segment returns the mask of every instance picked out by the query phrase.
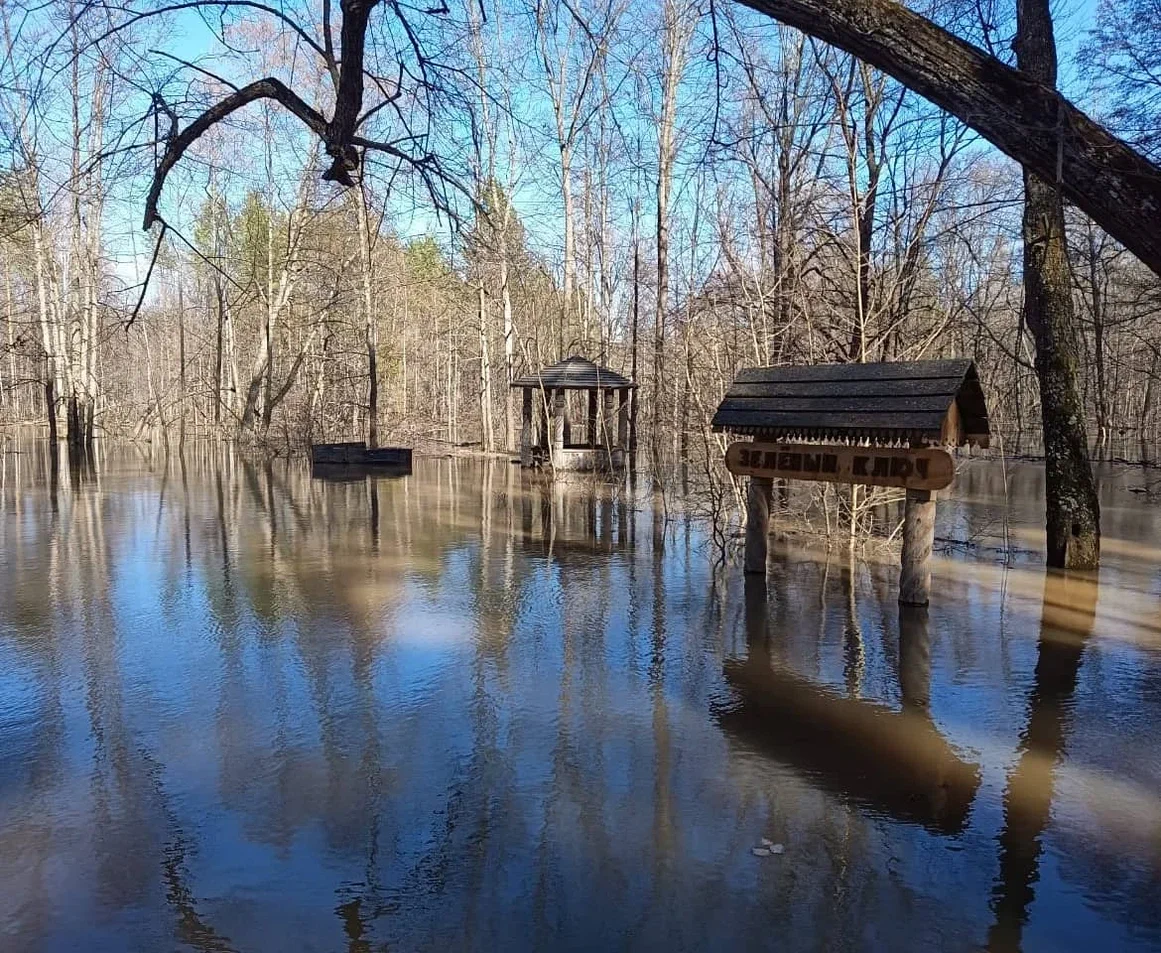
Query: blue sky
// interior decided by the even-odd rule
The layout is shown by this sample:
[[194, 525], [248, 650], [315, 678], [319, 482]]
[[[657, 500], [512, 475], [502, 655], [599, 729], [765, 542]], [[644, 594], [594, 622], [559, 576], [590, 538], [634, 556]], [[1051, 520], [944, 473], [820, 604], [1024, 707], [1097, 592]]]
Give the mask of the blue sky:
[[[514, 202], [525, 223], [532, 244], [560, 250], [560, 193], [549, 172], [555, 157], [551, 146], [548, 151], [522, 155], [522, 164], [525, 168], [514, 194]], [[1074, 99], [1083, 99], [1083, 88], [1075, 67], [1075, 54], [1095, 15], [1097, 0], [1060, 0], [1054, 5], [1061, 56], [1061, 85]], [[245, 75], [218, 56], [222, 50], [213, 32], [195, 12], [177, 15], [166, 48], [173, 54], [192, 61], [207, 59], [206, 65], [241, 83], [254, 79], [259, 74]], [[432, 233], [442, 242], [448, 238], [448, 228], [411, 197], [395, 203], [390, 219], [391, 228], [403, 236]], [[134, 271], [141, 271], [154, 239], [138, 234], [127, 242], [120, 270], [128, 282], [134, 282]], [[109, 212], [116, 231], [139, 229], [140, 208], [124, 207]], [[537, 125], [545, 118], [545, 102], [535, 103], [530, 95], [528, 100], [517, 105]], [[181, 172], [168, 184], [163, 206], [178, 197]], [[652, 148], [650, 129], [644, 129], [642, 147], [648, 155]], [[292, 154], [285, 159], [291, 165], [299, 159]], [[646, 186], [647, 205], [651, 190]], [[135, 270], [132, 263], [134, 255], [138, 263]], [[621, 95], [634, 95], [630, 90]]]

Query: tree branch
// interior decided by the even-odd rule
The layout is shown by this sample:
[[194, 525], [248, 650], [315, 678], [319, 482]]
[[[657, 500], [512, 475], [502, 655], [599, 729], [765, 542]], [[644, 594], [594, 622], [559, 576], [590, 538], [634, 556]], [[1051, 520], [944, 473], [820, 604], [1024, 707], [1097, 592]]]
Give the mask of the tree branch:
[[1161, 276], [1161, 231], [1155, 224], [1161, 217], [1161, 169], [1087, 116], [1053, 88], [1040, 83], [893, 0], [737, 0], [746, 6], [835, 46], [875, 66], [961, 120], [1015, 161], [1061, 188], [1063, 194], [1157, 274]]
[[323, 116], [310, 106], [278, 79], [268, 77], [241, 88], [210, 107], [184, 129], [173, 134], [168, 140], [165, 152], [156, 168], [146, 202], [143, 226], [147, 231], [158, 218], [157, 207], [162, 189], [169, 172], [192, 144], [212, 126], [245, 105], [265, 98], [274, 99], [304, 122], [316, 135], [325, 140], [327, 132], [327, 124]]
[[339, 75], [337, 61], [335, 56], [331, 23], [331, 0], [323, 0], [322, 7], [322, 23], [324, 55], [333, 84], [337, 92], [339, 84]]
[[351, 187], [355, 183], [350, 174], [358, 169], [358, 153], [351, 141], [357, 127], [363, 99], [364, 72], [363, 68], [366, 33], [371, 12], [380, 0], [341, 0], [343, 18], [340, 32], [341, 62], [334, 114], [322, 137], [328, 153], [332, 158], [332, 165], [323, 175], [323, 179]]
[[247, 8], [267, 14], [281, 21], [295, 33], [330, 66], [334, 63], [333, 54], [328, 60], [327, 51], [294, 20], [283, 11], [255, 0], [194, 0], [162, 5], [135, 14], [84, 45], [77, 53], [82, 53], [132, 25], [143, 20], [172, 12], [210, 7], [223, 8]]
[[165, 235], [168, 228], [163, 221], [148, 267], [146, 274], [142, 283], [139, 298], [124, 326], [124, 330], [128, 332], [135, 321], [143, 305], [148, 290], [150, 279], [156, 265]]

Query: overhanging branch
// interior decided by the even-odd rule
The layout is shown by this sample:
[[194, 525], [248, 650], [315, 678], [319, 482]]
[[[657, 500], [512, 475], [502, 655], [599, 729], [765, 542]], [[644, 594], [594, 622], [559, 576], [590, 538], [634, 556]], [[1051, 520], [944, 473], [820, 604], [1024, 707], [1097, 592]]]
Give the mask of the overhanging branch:
[[893, 0], [737, 0], [746, 6], [835, 46], [875, 66], [961, 120], [1011, 158], [1061, 188], [1064, 195], [1158, 275], [1161, 270], [1161, 169], [1102, 127], [1055, 90], [1040, 83]]
[[147, 230], [158, 220], [157, 205], [168, 174], [192, 144], [211, 127], [244, 106], [261, 99], [273, 99], [302, 120], [315, 135], [326, 139], [327, 123], [323, 116], [310, 106], [278, 79], [268, 77], [238, 89], [208, 109], [186, 127], [169, 138], [165, 151], [155, 171], [146, 202], [143, 227]]

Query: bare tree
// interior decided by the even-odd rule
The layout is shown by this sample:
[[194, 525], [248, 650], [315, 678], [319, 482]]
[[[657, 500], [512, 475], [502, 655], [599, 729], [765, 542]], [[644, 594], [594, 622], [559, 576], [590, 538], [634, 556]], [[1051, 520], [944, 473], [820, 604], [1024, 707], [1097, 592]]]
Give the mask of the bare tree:
[[661, 57], [658, 76], [660, 101], [657, 119], [658, 157], [656, 188], [656, 257], [657, 270], [654, 321], [653, 364], [654, 387], [653, 400], [653, 461], [655, 482], [662, 480], [660, 439], [663, 432], [660, 415], [665, 398], [666, 373], [665, 364], [665, 327], [669, 304], [670, 264], [669, 260], [671, 191], [677, 154], [676, 125], [679, 91], [688, 60], [690, 43], [699, 18], [698, 8], [682, 0], [663, 0], [661, 7]]
[[558, 154], [563, 218], [563, 288], [562, 328], [578, 314], [577, 297], [576, 225], [573, 192], [573, 164], [580, 138], [595, 112], [602, 107], [600, 80], [609, 44], [625, 8], [624, 0], [603, 0], [585, 17], [583, 7], [537, 0], [533, 13], [539, 56], [552, 109]]
[[367, 394], [367, 442], [370, 447], [377, 447], [379, 442], [378, 422], [379, 418], [378, 383], [379, 372], [378, 351], [378, 324], [375, 309], [375, 273], [374, 238], [378, 230], [372, 231], [369, 210], [369, 200], [366, 181], [361, 178], [356, 190], [352, 192], [352, 203], [355, 207], [360, 253], [364, 344], [366, 352], [368, 383]]
[[[163, 188], [172, 169], [199, 138], [240, 109], [258, 100], [273, 100], [301, 122], [320, 141], [331, 161], [321, 177], [350, 188], [355, 183], [367, 152], [381, 153], [416, 173], [435, 207], [451, 213], [449, 188], [467, 194], [447, 159], [432, 147], [431, 115], [444, 97], [455, 98], [454, 85], [444, 77], [438, 55], [424, 49], [421, 30], [413, 18], [447, 15], [448, 7], [418, 12], [399, 4], [380, 4], [379, 0], [339, 0], [340, 19], [337, 44], [330, 0], [324, 0], [318, 34], [308, 27], [312, 19], [308, 6], [294, 12], [250, 0], [188, 0], [141, 9], [125, 2], [120, 21], [93, 42], [97, 44], [147, 18], [200, 7], [209, 12], [235, 10], [264, 13], [311, 50], [331, 84], [334, 100], [329, 118], [278, 77], [268, 76], [240, 87], [214, 76], [214, 80], [233, 89], [183, 127], [162, 94], [154, 94], [153, 111], [169, 119], [170, 129], [145, 202], [144, 227], [148, 230], [160, 217], [158, 206]], [[374, 26], [371, 15], [378, 9], [385, 12], [378, 26], [391, 32], [398, 55], [393, 75], [385, 75], [367, 66], [367, 39]], [[363, 133], [388, 114], [393, 120], [386, 138], [373, 138]], [[419, 102], [420, 126], [416, 128], [403, 101]], [[364, 107], [365, 87], [370, 83], [377, 101]]]
[[1152, 158], [1161, 157], [1161, 0], [1101, 0], [1097, 7], [1096, 24], [1081, 51], [1081, 61], [1112, 127]]

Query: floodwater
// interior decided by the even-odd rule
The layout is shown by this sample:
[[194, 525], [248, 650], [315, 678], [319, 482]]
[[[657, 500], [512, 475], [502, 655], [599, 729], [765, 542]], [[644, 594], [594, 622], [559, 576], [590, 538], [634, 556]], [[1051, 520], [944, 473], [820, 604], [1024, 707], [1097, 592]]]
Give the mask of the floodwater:
[[[175, 454], [107, 447], [92, 472], [50, 479], [42, 450], [0, 455], [0, 949], [6, 951], [751, 950], [1161, 950], [1161, 658], [1161, 474], [1119, 469], [1102, 474], [1107, 556], [1099, 580], [1045, 578], [1037, 551], [1042, 473], [1031, 465], [1003, 474], [995, 464], [969, 463], [941, 510], [935, 598], [929, 611], [898, 611], [891, 557], [851, 562], [785, 547], [773, 555], [769, 585], [746, 584], [736, 566], [716, 571], [704, 531], [649, 504], [580, 486], [533, 484], [507, 463], [420, 459], [411, 478], [322, 482], [298, 464], [261, 465], [215, 447]], [[783, 851], [756, 857], [764, 839]]]

